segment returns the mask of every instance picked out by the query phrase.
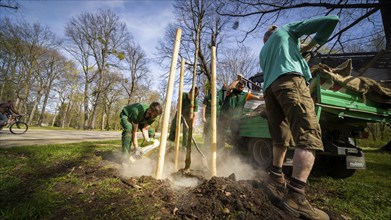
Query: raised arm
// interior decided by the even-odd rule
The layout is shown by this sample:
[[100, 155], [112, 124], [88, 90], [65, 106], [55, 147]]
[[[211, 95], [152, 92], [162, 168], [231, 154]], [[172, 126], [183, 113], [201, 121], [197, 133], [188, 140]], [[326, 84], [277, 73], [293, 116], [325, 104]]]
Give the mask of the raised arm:
[[310, 35], [315, 34], [312, 41], [307, 45], [305, 49], [311, 48], [317, 44], [322, 45], [328, 40], [334, 30], [336, 26], [339, 21], [339, 17], [335, 15], [328, 16], [324, 16], [293, 23], [288, 24], [282, 27], [287, 28], [289, 32], [293, 34], [299, 38], [304, 35]]

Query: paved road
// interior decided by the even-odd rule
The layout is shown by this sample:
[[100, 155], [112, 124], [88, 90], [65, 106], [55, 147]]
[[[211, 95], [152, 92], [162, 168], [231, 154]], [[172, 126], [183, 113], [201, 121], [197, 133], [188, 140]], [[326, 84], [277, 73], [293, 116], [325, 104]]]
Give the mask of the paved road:
[[98, 131], [66, 130], [38, 130], [32, 129], [21, 135], [16, 135], [12, 134], [9, 130], [4, 130], [0, 131], [0, 148], [8, 148], [18, 146], [40, 145], [49, 144], [72, 143], [88, 141], [118, 140], [122, 139], [121, 138], [121, 131]]

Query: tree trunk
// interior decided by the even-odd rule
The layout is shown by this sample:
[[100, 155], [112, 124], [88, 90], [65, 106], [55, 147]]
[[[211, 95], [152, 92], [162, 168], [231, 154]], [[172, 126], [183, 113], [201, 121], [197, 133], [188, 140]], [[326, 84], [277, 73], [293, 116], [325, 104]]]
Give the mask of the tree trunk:
[[99, 91], [96, 97], [92, 108], [91, 121], [89, 127], [89, 129], [94, 129], [95, 127], [95, 123], [97, 114], [97, 110], [100, 94], [99, 96]]
[[84, 130], [88, 129], [89, 112], [88, 109], [88, 90], [89, 86], [88, 77], [86, 74], [85, 78], [86, 76], [86, 83], [84, 87], [84, 119], [83, 128]]
[[105, 126], [106, 122], [105, 124], [107, 116], [106, 113], [103, 113], [102, 119], [101, 122], [101, 129], [102, 131], [105, 130]]
[[29, 116], [28, 125], [31, 125], [33, 121], [36, 110], [37, 112], [38, 105], [40, 102], [42, 95], [42, 90], [41, 88], [38, 92], [36, 100], [34, 103], [33, 109], [31, 111]]
[[108, 103], [107, 109], [106, 113], [107, 111], [106, 125], [105, 129], [107, 130], [111, 130], [110, 121], [110, 114], [112, 107], [112, 103], [110, 103], [109, 105]]
[[27, 123], [29, 124], [27, 125], [31, 125], [33, 120], [36, 109], [37, 109], [38, 103], [36, 100], [31, 111], [29, 115], [29, 118]]
[[383, 7], [380, 9], [382, 18], [385, 35], [386, 41], [386, 50], [391, 50], [391, 12], [390, 8], [391, 4], [390, 4], [389, 0], [379, 0], [379, 3], [382, 4], [388, 4], [388, 5]]
[[47, 88], [45, 92], [44, 100], [41, 111], [37, 124], [39, 126], [43, 125], [42, 124], [42, 123], [46, 109], [46, 108], [48, 101], [50, 93], [51, 88], [51, 84], [53, 83], [49, 82]]
[[57, 108], [58, 110], [58, 106], [57, 104], [56, 108], [53, 119], [51, 125], [53, 127], [54, 127], [55, 121], [57, 117], [58, 113]]
[[[195, 86], [196, 78], [197, 66], [198, 54], [200, 46], [200, 38], [202, 23], [202, 18], [198, 17], [198, 23], [196, 33], [195, 49], [194, 58], [193, 80], [192, 83], [192, 91], [191, 106], [193, 106], [194, 106], [195, 95]], [[184, 170], [190, 169], [191, 161], [191, 147], [193, 131], [193, 122], [194, 118], [193, 114], [195, 110], [191, 107], [190, 110], [190, 116], [189, 125], [188, 136], [186, 152], [185, 166]]]
[[63, 116], [61, 126], [63, 128], [67, 127], [67, 126], [70, 124], [65, 122], [67, 122], [67, 118], [69, 122], [68, 116], [71, 106], [71, 102], [69, 99], [69, 102]]

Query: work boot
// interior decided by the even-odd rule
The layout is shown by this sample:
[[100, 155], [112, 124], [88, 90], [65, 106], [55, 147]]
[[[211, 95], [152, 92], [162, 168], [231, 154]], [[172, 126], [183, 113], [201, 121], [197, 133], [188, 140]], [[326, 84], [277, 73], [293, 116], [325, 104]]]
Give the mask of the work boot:
[[303, 217], [307, 219], [320, 220], [328, 220], [329, 218], [328, 214], [321, 210], [316, 208], [312, 207], [308, 200], [307, 200], [305, 195], [304, 190], [300, 190], [296, 191], [290, 188], [292, 187], [290, 185], [288, 191], [283, 198], [280, 204], [280, 207], [290, 213], [295, 217]]
[[268, 196], [270, 201], [271, 201], [277, 205], [281, 200], [285, 193], [287, 184], [286, 181], [285, 177], [283, 173], [278, 173], [271, 171], [270, 170], [266, 183], [266, 193]]

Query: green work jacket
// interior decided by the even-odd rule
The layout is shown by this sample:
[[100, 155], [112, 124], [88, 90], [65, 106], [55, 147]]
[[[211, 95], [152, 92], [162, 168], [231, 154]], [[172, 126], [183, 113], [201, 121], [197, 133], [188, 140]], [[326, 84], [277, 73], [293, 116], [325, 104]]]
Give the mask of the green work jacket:
[[139, 103], [135, 103], [135, 104], [128, 105], [124, 107], [121, 113], [121, 115], [125, 115], [128, 117], [128, 121], [137, 124], [141, 124], [145, 126], [146, 124], [151, 125], [156, 119], [157, 118], [146, 120], [145, 117], [146, 112], [149, 107], [148, 105]]
[[247, 92], [243, 92], [237, 93], [232, 92], [231, 94], [227, 95], [221, 108], [221, 115], [225, 117], [228, 117], [234, 119], [239, 119], [241, 116], [242, 111], [244, 107], [248, 94]]

